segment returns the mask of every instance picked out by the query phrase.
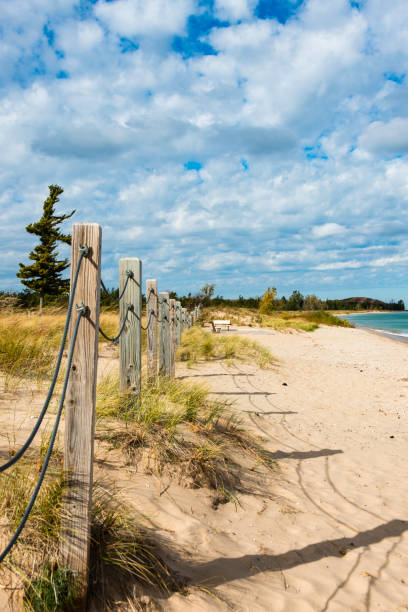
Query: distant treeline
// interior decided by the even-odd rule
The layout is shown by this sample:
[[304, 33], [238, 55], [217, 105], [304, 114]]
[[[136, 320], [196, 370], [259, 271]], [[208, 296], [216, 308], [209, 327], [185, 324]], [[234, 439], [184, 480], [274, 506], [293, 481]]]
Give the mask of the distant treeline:
[[[244, 307], [254, 309], [259, 309], [265, 313], [273, 311], [296, 311], [303, 310], [308, 311], [313, 310], [317, 311], [324, 310], [370, 310], [401, 311], [405, 310], [404, 300], [386, 302], [371, 298], [363, 297], [354, 297], [343, 299], [329, 299], [323, 300], [314, 295], [303, 296], [297, 289], [287, 298], [283, 296], [278, 299], [275, 288], [267, 290], [263, 296], [244, 298], [241, 294], [235, 299], [229, 299], [219, 295], [212, 296], [202, 292], [197, 294], [179, 295], [174, 292], [170, 292], [170, 297], [181, 301], [182, 306], [190, 309], [199, 304], [203, 306], [217, 306]], [[20, 292], [10, 292], [0, 291], [0, 307], [35, 308], [39, 306], [39, 295], [27, 290]], [[112, 288], [101, 292], [101, 307], [116, 309], [119, 292], [118, 288]], [[44, 306], [63, 307], [67, 305], [68, 295], [50, 296], [45, 295], [44, 300]], [[143, 304], [145, 304], [145, 296], [143, 296]]]

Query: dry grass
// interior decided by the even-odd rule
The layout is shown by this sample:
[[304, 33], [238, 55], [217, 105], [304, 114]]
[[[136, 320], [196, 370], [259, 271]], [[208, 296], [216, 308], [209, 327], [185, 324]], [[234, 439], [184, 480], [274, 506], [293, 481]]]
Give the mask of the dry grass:
[[0, 370], [6, 375], [6, 382], [10, 383], [12, 379], [29, 378], [39, 382], [47, 378], [55, 360], [55, 355], [61, 339], [65, 315], [55, 313], [42, 316], [22, 314], [2, 314], [0, 318]]
[[[0, 370], [5, 377], [5, 388], [17, 387], [22, 380], [31, 380], [38, 384], [49, 379], [56, 360], [56, 355], [61, 341], [66, 315], [66, 309], [54, 309], [48, 308], [41, 317], [38, 313], [26, 312], [14, 312], [0, 311]], [[116, 335], [119, 327], [118, 314], [111, 311], [101, 312], [100, 325], [110, 338]], [[100, 335], [98, 340], [102, 343], [107, 341]], [[143, 333], [141, 342], [145, 343], [145, 334]]]
[[278, 312], [270, 314], [261, 314], [258, 310], [254, 309], [234, 307], [209, 307], [202, 310], [202, 321], [209, 322], [214, 319], [229, 319], [232, 325], [266, 327], [280, 331], [286, 331], [295, 330], [311, 332], [317, 329], [321, 324], [336, 326], [353, 327], [348, 322], [326, 311], [290, 311]]
[[194, 327], [185, 331], [182, 338], [181, 345], [177, 352], [177, 358], [190, 364], [196, 363], [201, 360], [237, 360], [245, 362], [253, 362], [262, 368], [267, 368], [273, 366], [277, 361], [264, 346], [252, 340], [231, 334], [213, 334], [208, 332], [197, 326]]
[[160, 379], [157, 384], [145, 385], [140, 398], [136, 399], [133, 395], [119, 395], [118, 380], [109, 376], [98, 385], [97, 400], [98, 436], [115, 448], [121, 448], [130, 463], [136, 464], [147, 472], [178, 479], [180, 484], [194, 488], [206, 487], [216, 492], [215, 500], [226, 502], [235, 499], [233, 493], [240, 490], [240, 473], [243, 468], [239, 463], [239, 456], [243, 454], [259, 464], [271, 469], [274, 465], [268, 455], [251, 435], [244, 431], [232, 413], [227, 403], [211, 400], [207, 389], [201, 385], [188, 383], [175, 379]]
[[[152, 530], [143, 525], [135, 514], [104, 484], [94, 483], [91, 534], [91, 553], [89, 598], [95, 610], [115, 610], [114, 602], [119, 596], [126, 599], [132, 598], [139, 585], [146, 585], [162, 592], [169, 592], [180, 589], [182, 585], [162, 560], [159, 552], [160, 542]], [[31, 514], [18, 542], [6, 558], [0, 574], [3, 585], [12, 573], [18, 580], [18, 586], [24, 594], [24, 609], [36, 612], [51, 612], [75, 609], [75, 579], [62, 564], [60, 549], [61, 540], [60, 529], [63, 514], [62, 495], [64, 485], [61, 455], [56, 453]], [[19, 462], [15, 468], [0, 476], [0, 508], [3, 519], [3, 530], [9, 535], [15, 530], [25, 510], [38, 476], [38, 471], [32, 461], [26, 459]]]

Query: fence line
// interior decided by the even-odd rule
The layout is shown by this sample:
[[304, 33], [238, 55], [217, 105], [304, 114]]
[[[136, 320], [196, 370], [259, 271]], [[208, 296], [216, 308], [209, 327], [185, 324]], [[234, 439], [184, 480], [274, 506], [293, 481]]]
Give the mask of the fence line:
[[[95, 408], [99, 333], [109, 341], [119, 342], [120, 392], [141, 393], [141, 365], [142, 329], [146, 330], [147, 381], [152, 384], [159, 375], [175, 377], [175, 351], [180, 344], [183, 331], [199, 317], [199, 307], [190, 315], [180, 302], [169, 298], [169, 292], [158, 292], [157, 281], [153, 279], [146, 280], [146, 326], [142, 327], [142, 262], [136, 258], [122, 258], [119, 263], [119, 333], [111, 338], [99, 327], [100, 291], [108, 291], [101, 278], [101, 227], [97, 224], [73, 224], [71, 255], [71, 286], [65, 324], [52, 379], [44, 404], [30, 435], [14, 456], [0, 467], [0, 473], [15, 464], [24, 454], [31, 444], [41, 425], [55, 390], [67, 337], [69, 346], [66, 369], [59, 405], [45, 459], [33, 494], [18, 527], [0, 556], [0, 563], [14, 546], [27, 521], [38, 495], [50, 461], [65, 401], [66, 407], [64, 447], [64, 482], [61, 551], [65, 566], [75, 573], [79, 597], [76, 610], [85, 609], [89, 566], [91, 509], [92, 501]], [[75, 301], [77, 316], [74, 322], [72, 314]]]

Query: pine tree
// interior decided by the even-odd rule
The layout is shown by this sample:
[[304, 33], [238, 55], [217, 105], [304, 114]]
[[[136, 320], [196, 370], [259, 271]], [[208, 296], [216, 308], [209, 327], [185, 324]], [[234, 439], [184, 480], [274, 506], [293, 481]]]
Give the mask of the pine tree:
[[26, 226], [26, 231], [40, 237], [40, 243], [28, 256], [34, 263], [30, 265], [19, 264], [20, 268], [17, 276], [27, 288], [39, 294], [40, 298], [40, 312], [42, 309], [45, 295], [61, 295], [67, 292], [69, 288], [69, 281], [62, 279], [61, 274], [69, 267], [68, 259], [58, 260], [56, 248], [58, 241], [71, 245], [71, 236], [63, 234], [59, 228], [60, 224], [74, 214], [75, 210], [66, 215], [55, 215], [55, 204], [60, 201], [58, 196], [63, 193], [63, 189], [57, 185], [49, 185], [49, 197], [44, 201], [43, 214], [40, 220]]

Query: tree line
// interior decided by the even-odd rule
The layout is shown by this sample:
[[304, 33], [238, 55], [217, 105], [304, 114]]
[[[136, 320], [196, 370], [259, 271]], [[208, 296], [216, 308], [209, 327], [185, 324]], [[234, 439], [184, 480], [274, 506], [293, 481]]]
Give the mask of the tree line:
[[[55, 208], [63, 189], [58, 185], [49, 185], [49, 194], [43, 205], [43, 214], [39, 220], [26, 226], [26, 232], [38, 236], [39, 243], [28, 256], [32, 263], [27, 265], [20, 263], [17, 276], [25, 286], [25, 290], [21, 292], [8, 292], [0, 291], [0, 305], [13, 302], [17, 307], [28, 308], [39, 306], [41, 311], [44, 305], [64, 306], [68, 301], [69, 281], [62, 278], [62, 273], [70, 266], [67, 259], [58, 260], [57, 243], [71, 244], [71, 235], [62, 233], [60, 226], [66, 220], [72, 217], [74, 210], [68, 214], [56, 215]], [[386, 302], [366, 297], [354, 297], [343, 299], [329, 299], [323, 300], [313, 294], [304, 296], [300, 291], [294, 290], [289, 297], [278, 297], [276, 287], [269, 287], [262, 296], [245, 298], [241, 294], [234, 300], [218, 295], [214, 296], [216, 283], [206, 283], [197, 294], [180, 295], [170, 291], [170, 297], [179, 300], [183, 307], [192, 308], [198, 305], [207, 306], [227, 306], [257, 309], [262, 313], [269, 314], [277, 311], [370, 310], [404, 311], [405, 307], [403, 300]], [[101, 306], [108, 308], [116, 308], [119, 294], [119, 288], [111, 288], [101, 292]]]

